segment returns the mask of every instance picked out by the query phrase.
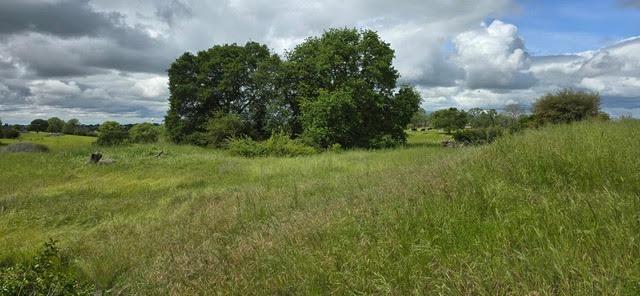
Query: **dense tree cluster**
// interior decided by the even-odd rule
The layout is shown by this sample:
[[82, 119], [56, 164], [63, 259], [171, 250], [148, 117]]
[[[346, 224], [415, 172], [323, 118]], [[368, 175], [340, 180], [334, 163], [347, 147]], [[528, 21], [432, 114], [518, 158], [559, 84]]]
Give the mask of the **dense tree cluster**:
[[186, 53], [177, 59], [169, 68], [170, 108], [165, 121], [168, 137], [175, 142], [184, 142], [205, 145], [217, 145], [222, 141], [235, 136], [245, 136], [255, 139], [265, 139], [275, 133], [284, 132], [293, 138], [300, 138], [318, 147], [327, 147], [336, 144], [346, 147], [372, 147], [403, 143], [406, 139], [404, 130], [417, 109], [421, 98], [416, 91], [409, 87], [398, 87], [397, 82], [399, 76], [392, 64], [395, 54], [388, 44], [382, 41], [375, 32], [350, 29], [334, 29], [326, 32], [321, 37], [312, 37], [299, 45], [282, 60], [278, 55], [272, 54], [266, 46], [251, 42], [243, 46], [235, 45], [219, 45], [195, 55]]
[[114, 121], [106, 121], [99, 126], [97, 133], [98, 138], [96, 143], [101, 146], [113, 146], [130, 143], [145, 144], [155, 143], [159, 141], [162, 133], [162, 127], [151, 123], [144, 123], [124, 125], [124, 126]]
[[47, 120], [41, 119], [36, 119], [32, 121], [28, 127], [28, 130], [31, 131], [38, 132], [36, 133], [42, 132], [46, 132], [49, 126], [49, 124]]

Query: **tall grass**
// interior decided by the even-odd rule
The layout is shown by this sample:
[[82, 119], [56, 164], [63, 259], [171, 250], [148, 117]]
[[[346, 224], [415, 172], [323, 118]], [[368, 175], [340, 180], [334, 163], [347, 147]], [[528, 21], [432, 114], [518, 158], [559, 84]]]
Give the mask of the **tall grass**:
[[[195, 147], [138, 145], [101, 151], [117, 161], [109, 166], [86, 165], [84, 161], [93, 147], [86, 145], [60, 150], [51, 144], [53, 156], [0, 154], [0, 260], [4, 265], [29, 258], [48, 237], [59, 240], [87, 281], [102, 289], [133, 294], [491, 294], [573, 295], [580, 294], [640, 294], [640, 159], [640, 123], [634, 120], [614, 123], [587, 123], [552, 127], [500, 139], [494, 144], [478, 148], [448, 149], [439, 147], [440, 135], [413, 135], [409, 145], [403, 149], [322, 154], [303, 158], [267, 158], [245, 159]], [[166, 151], [163, 159], [152, 156], [156, 150]]]

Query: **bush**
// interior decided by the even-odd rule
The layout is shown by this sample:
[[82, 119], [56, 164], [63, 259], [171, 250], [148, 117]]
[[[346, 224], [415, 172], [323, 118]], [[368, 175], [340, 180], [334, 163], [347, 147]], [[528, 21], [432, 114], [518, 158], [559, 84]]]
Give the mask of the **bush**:
[[101, 125], [98, 129], [98, 135], [97, 144], [101, 146], [113, 146], [122, 144], [126, 142], [129, 136], [127, 131], [118, 123], [113, 121], [107, 121]]
[[533, 112], [536, 119], [541, 124], [550, 123], [554, 124], [575, 122], [599, 116], [600, 112], [600, 96], [596, 93], [577, 91], [569, 89], [565, 89], [552, 94], [548, 94], [538, 100], [533, 107]]
[[0, 127], [0, 138], [11, 139], [15, 139], [19, 138], [20, 134], [20, 132], [16, 129], [15, 128], [6, 126], [7, 127]]
[[454, 134], [454, 138], [456, 142], [463, 143], [469, 145], [475, 145], [488, 144], [493, 142], [499, 137], [503, 135], [503, 130], [499, 128], [485, 128], [483, 129], [467, 129], [459, 131]]
[[194, 132], [190, 134], [183, 137], [181, 141], [183, 143], [187, 143], [192, 144], [198, 146], [205, 146], [209, 145], [209, 141], [207, 136], [206, 133], [202, 132]]
[[343, 146], [337, 143], [332, 145], [328, 148], [329, 153], [330, 152], [335, 153], [339, 153], [343, 151]]
[[216, 147], [223, 147], [226, 141], [241, 134], [244, 126], [244, 123], [242, 119], [239, 115], [235, 114], [216, 113], [213, 118], [209, 119], [206, 128], [206, 144]]
[[393, 148], [398, 146], [404, 143], [405, 141], [401, 139], [396, 139], [390, 135], [383, 135], [374, 138], [370, 140], [369, 144], [369, 148], [378, 149], [382, 149]]
[[150, 123], [140, 123], [142, 124], [137, 124], [132, 127], [129, 131], [129, 138], [132, 143], [140, 143], [144, 144], [155, 143], [158, 141], [160, 134], [160, 128]]
[[238, 138], [228, 141], [227, 148], [233, 155], [248, 157], [264, 157], [268, 156], [283, 157], [291, 157], [311, 155], [317, 153], [317, 152], [314, 148], [304, 144], [297, 140], [291, 140], [286, 134], [278, 133], [273, 135], [267, 140], [263, 142], [259, 142], [246, 138]]
[[31, 262], [8, 267], [0, 268], [0, 295], [92, 295], [94, 290], [92, 286], [78, 281], [70, 266], [69, 262], [61, 254], [54, 241], [46, 242], [39, 255], [35, 256]]
[[17, 143], [11, 144], [7, 146], [2, 149], [3, 152], [16, 153], [44, 153], [49, 152], [49, 151], [48, 147], [40, 144], [36, 144], [27, 142], [20, 142], [22, 143]]

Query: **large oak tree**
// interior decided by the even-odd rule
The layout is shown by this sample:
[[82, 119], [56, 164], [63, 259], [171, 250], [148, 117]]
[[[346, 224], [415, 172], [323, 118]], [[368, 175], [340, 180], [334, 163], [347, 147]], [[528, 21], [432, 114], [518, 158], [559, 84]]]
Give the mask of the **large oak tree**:
[[398, 143], [406, 141], [404, 129], [419, 106], [420, 96], [412, 88], [404, 87], [397, 91], [397, 82], [399, 75], [393, 65], [395, 54], [390, 45], [381, 40], [376, 32], [351, 29], [335, 29], [325, 32], [322, 36], [309, 38], [290, 53], [287, 62], [290, 88], [286, 93], [293, 97], [289, 101], [292, 107], [294, 126], [301, 126], [303, 136], [310, 138], [317, 145], [325, 147], [332, 144], [340, 144], [346, 147], [365, 147], [380, 146], [381, 141], [385, 142], [394, 141]]
[[264, 138], [268, 134], [265, 129], [267, 118], [267, 101], [273, 98], [272, 92], [275, 87], [269, 72], [275, 71], [280, 63], [279, 57], [271, 53], [266, 46], [254, 42], [250, 42], [243, 46], [233, 44], [215, 46], [208, 50], [200, 52], [196, 55], [186, 53], [177, 59], [169, 68], [170, 109], [166, 118], [166, 126], [169, 137], [176, 142], [182, 142], [188, 140], [189, 136], [198, 133], [205, 133], [208, 120], [218, 113], [235, 114], [239, 116], [244, 120], [245, 126], [244, 130], [246, 134], [256, 138]]

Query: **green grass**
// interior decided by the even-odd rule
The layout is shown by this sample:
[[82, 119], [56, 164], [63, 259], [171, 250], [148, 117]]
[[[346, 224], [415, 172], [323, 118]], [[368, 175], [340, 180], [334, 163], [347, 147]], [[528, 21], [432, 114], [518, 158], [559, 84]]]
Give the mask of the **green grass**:
[[[50, 146], [51, 154], [0, 154], [0, 263], [9, 264], [31, 257], [48, 238], [55, 238], [71, 257], [85, 279], [104, 289], [131, 294], [480, 294], [553, 295], [616, 294], [637, 295], [640, 291], [640, 122], [634, 121], [610, 123], [588, 123], [552, 127], [500, 139], [493, 145], [478, 148], [446, 149], [439, 146], [445, 135], [412, 133], [409, 146], [396, 150], [332, 152], [303, 158], [237, 158], [218, 151], [185, 146], [145, 145], [99, 149], [116, 163], [102, 166], [85, 165], [88, 154], [98, 148], [90, 145], [92, 138], [48, 137], [28, 134], [29, 140]], [[153, 156], [162, 149], [167, 156], [158, 159]]]

